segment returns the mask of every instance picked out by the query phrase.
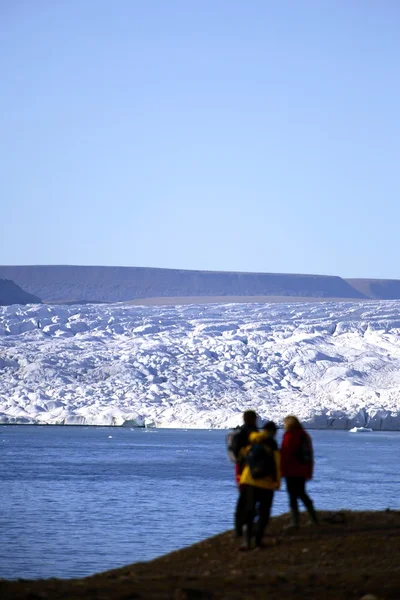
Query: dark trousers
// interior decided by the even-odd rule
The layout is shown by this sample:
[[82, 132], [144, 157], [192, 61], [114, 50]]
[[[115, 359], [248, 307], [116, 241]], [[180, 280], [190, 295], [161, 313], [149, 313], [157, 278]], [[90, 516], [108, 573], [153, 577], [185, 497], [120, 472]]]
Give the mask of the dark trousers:
[[301, 500], [308, 512], [312, 521], [316, 524], [318, 522], [313, 503], [311, 499], [308, 495], [305, 490], [306, 479], [303, 477], [286, 477], [286, 483], [292, 517], [292, 524], [297, 527], [299, 524], [299, 513], [298, 500]]
[[235, 515], [235, 531], [237, 537], [241, 537], [243, 533], [243, 525], [245, 524], [246, 516], [246, 495], [245, 486], [240, 486], [238, 498], [236, 506]]
[[253, 530], [253, 525], [256, 514], [256, 508], [258, 503], [258, 524], [256, 532], [256, 544], [257, 546], [261, 545], [265, 529], [269, 522], [272, 505], [273, 501], [274, 491], [254, 486], [247, 485], [243, 486], [246, 502], [246, 517], [245, 522], [247, 527], [246, 536], [246, 540], [248, 547], [250, 547]]

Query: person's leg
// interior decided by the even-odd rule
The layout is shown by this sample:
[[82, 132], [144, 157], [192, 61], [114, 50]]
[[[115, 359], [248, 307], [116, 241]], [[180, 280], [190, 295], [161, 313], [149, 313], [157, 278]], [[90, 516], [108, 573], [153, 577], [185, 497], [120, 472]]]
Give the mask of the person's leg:
[[298, 477], [286, 477], [286, 483], [289, 500], [291, 515], [291, 527], [297, 528], [299, 525], [299, 516], [298, 499], [297, 501], [298, 495]]
[[239, 489], [239, 493], [235, 513], [235, 531], [236, 537], [242, 537], [243, 533], [243, 527], [246, 516], [246, 495], [245, 486], [241, 486]]
[[246, 547], [249, 548], [251, 547], [251, 541], [253, 528], [253, 524], [256, 513], [255, 507], [256, 509], [257, 498], [256, 494], [257, 488], [247, 485], [245, 490], [246, 498], [246, 521], [245, 519], [246, 527]]
[[257, 492], [257, 496], [259, 501], [259, 514], [258, 527], [256, 535], [256, 546], [261, 547], [265, 529], [269, 522], [273, 499], [274, 494], [273, 490], [258, 488]]
[[318, 520], [315, 509], [313, 503], [311, 499], [308, 495], [305, 490], [305, 486], [306, 482], [305, 478], [299, 478], [297, 493], [298, 498], [301, 500], [307, 510], [310, 517], [312, 523], [318, 524]]

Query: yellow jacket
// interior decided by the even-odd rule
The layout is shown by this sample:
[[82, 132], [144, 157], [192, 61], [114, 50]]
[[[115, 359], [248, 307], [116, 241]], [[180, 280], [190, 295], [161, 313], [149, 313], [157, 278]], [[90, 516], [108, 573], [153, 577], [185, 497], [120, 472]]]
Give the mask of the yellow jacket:
[[[245, 464], [240, 480], [240, 485], [249, 485], [260, 488], [276, 490], [280, 488], [281, 477], [280, 466], [280, 454], [276, 445], [276, 450], [273, 451], [276, 473], [276, 480], [274, 480], [270, 477], [266, 477], [258, 479], [254, 479], [252, 478], [249, 466]], [[244, 459], [252, 444], [263, 443], [269, 437], [267, 432], [263, 431], [251, 433], [249, 437], [250, 445], [245, 448], [241, 451], [242, 456]]]

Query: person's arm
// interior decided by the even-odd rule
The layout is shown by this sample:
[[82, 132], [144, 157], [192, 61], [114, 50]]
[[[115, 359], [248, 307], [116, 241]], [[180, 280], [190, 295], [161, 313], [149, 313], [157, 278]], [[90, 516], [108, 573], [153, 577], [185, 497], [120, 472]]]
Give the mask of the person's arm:
[[279, 450], [275, 450], [274, 452], [274, 456], [276, 475], [276, 485], [275, 489], [277, 490], [280, 488], [281, 480], [281, 456]]
[[283, 437], [281, 448], [280, 457], [280, 469], [281, 477], [285, 477], [286, 475], [288, 456], [288, 452], [289, 438], [287, 433], [285, 433]]
[[236, 462], [235, 467], [235, 474], [236, 482], [238, 486], [240, 485], [240, 481], [242, 469], [241, 464], [238, 462]]
[[311, 437], [307, 434], [309, 441], [311, 452], [312, 459], [311, 462], [310, 471], [310, 475], [309, 479], [311, 479], [313, 478], [314, 470], [314, 452], [313, 445]]
[[237, 460], [235, 467], [236, 480], [238, 485], [240, 485], [240, 481], [241, 477], [245, 464], [245, 457], [248, 451], [248, 446], [246, 446], [241, 448], [238, 455]]

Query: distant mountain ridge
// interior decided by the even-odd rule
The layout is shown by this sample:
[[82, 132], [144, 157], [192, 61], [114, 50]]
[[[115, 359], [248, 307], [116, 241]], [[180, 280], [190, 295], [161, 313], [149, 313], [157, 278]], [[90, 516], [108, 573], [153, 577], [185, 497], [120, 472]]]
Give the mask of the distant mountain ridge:
[[0, 279], [0, 306], [6, 306], [14, 304], [32, 304], [41, 303], [40, 298], [31, 294], [26, 292], [14, 282], [8, 279]]
[[41, 265], [39, 266], [0, 266], [0, 278], [10, 279], [29, 293], [46, 302], [120, 302], [154, 298], [187, 297], [205, 298], [218, 297], [269, 297], [345, 299], [393, 299], [400, 298], [400, 280], [344, 279], [338, 276], [268, 273], [227, 272], [137, 267], [105, 267], [93, 266]]
[[400, 280], [370, 279], [348, 279], [347, 281], [352, 287], [368, 297], [372, 299], [400, 299]]

